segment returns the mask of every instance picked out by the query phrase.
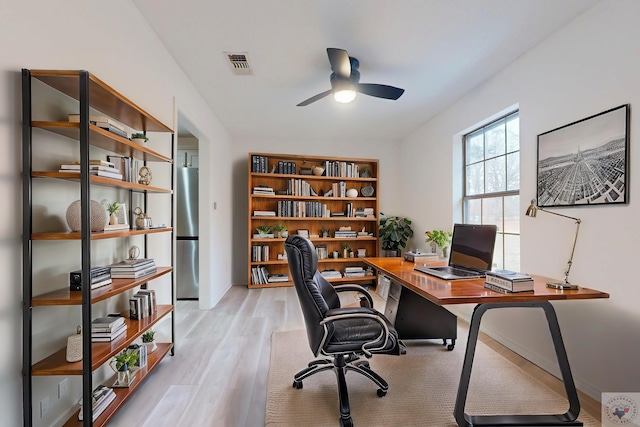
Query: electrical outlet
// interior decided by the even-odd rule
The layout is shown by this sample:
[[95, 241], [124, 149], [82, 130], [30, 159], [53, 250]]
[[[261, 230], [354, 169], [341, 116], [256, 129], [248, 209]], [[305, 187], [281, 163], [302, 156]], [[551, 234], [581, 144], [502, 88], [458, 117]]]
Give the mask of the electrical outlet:
[[69, 385], [67, 377], [58, 384], [58, 399], [60, 399], [66, 395], [69, 391]]
[[40, 415], [42, 419], [46, 416], [50, 409], [50, 401], [48, 396], [46, 397], [40, 401]]

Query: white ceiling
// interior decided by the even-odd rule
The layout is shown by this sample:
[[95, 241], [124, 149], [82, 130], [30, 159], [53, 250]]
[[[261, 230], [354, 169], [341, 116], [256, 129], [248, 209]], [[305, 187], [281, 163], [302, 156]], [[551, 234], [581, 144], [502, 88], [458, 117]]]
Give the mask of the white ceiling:
[[[234, 139], [277, 138], [387, 140], [400, 140], [432, 117], [593, 5], [596, 0], [261, 0], [132, 0]], [[341, 48], [360, 60], [361, 83], [379, 83], [405, 88], [405, 93], [396, 102], [359, 94], [352, 104], [338, 104], [330, 96], [304, 107], [296, 107], [298, 103], [331, 87], [329, 82], [330, 70], [326, 52], [327, 47]], [[250, 76], [234, 76], [223, 52], [247, 52], [254, 74]]]

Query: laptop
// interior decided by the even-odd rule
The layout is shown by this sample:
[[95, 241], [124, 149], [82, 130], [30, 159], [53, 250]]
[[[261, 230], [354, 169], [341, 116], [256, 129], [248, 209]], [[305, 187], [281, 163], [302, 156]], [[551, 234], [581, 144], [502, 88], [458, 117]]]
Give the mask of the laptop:
[[414, 267], [417, 271], [446, 280], [454, 280], [480, 278], [485, 277], [485, 272], [491, 270], [497, 230], [496, 225], [454, 224], [448, 266], [432, 267]]

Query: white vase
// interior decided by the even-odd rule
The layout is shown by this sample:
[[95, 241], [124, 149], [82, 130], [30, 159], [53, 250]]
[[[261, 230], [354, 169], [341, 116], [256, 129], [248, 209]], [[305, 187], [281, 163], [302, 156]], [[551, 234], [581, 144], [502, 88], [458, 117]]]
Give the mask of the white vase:
[[157, 346], [155, 340], [151, 342], [146, 342], [144, 343], [146, 347], [147, 353], [148, 355], [157, 349]]
[[118, 223], [118, 218], [115, 213], [111, 213], [109, 219], [109, 224], [112, 225], [117, 225]]

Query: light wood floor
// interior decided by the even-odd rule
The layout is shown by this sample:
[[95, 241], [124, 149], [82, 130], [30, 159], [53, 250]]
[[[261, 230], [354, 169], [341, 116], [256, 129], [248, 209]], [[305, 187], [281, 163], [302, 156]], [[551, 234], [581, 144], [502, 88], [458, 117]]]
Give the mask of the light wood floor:
[[[266, 402], [266, 385], [270, 354], [270, 337], [273, 331], [304, 329], [303, 320], [294, 288], [249, 289], [234, 285], [214, 309], [204, 311], [198, 310], [196, 301], [178, 301], [176, 308], [176, 354], [172, 357], [168, 356], [117, 414], [109, 425], [119, 427], [141, 426], [145, 427], [180, 426], [253, 427], [264, 426], [264, 413]], [[553, 377], [486, 336], [481, 336], [481, 340], [523, 369], [564, 395], [562, 383]], [[583, 410], [600, 420], [600, 404], [589, 397], [580, 395]], [[164, 329], [159, 330], [160, 335], [168, 333]], [[384, 302], [376, 299], [376, 306]]]

